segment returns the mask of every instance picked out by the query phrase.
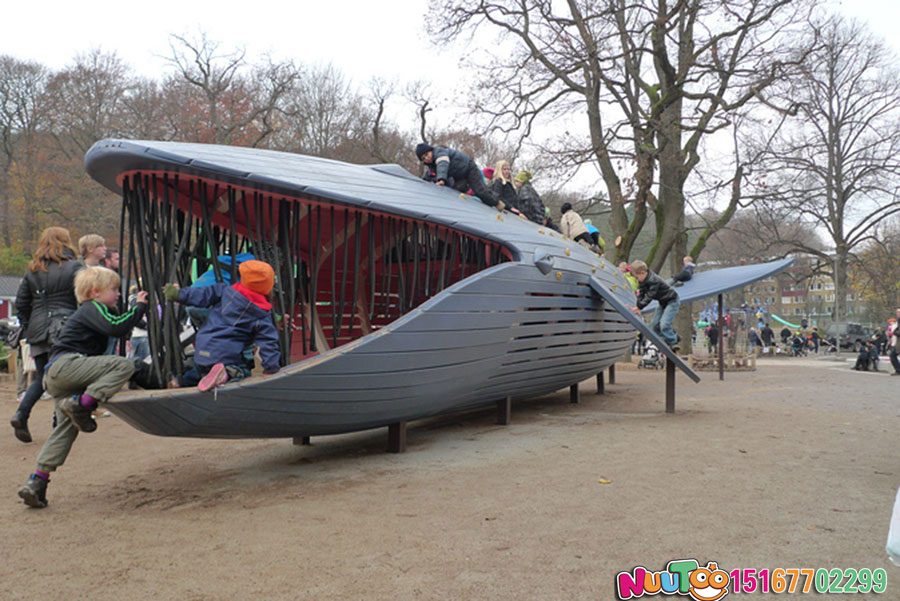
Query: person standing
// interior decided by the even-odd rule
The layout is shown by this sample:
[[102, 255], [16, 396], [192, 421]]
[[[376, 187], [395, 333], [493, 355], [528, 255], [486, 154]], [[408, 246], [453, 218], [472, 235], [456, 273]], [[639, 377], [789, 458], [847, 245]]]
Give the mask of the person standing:
[[761, 328], [760, 334], [763, 344], [764, 352], [768, 352], [768, 347], [773, 346], [775, 339], [775, 334], [770, 325], [767, 321], [762, 329]]
[[792, 334], [790, 330], [787, 326], [784, 326], [780, 332], [780, 337], [783, 345], [787, 345], [790, 339]]
[[99, 266], [106, 257], [107, 250], [104, 237], [95, 234], [89, 234], [81, 237], [78, 241], [78, 247], [82, 261], [85, 266]]
[[719, 339], [719, 333], [718, 328], [714, 323], [707, 326], [706, 333], [708, 341], [708, 352], [711, 354], [715, 354], [717, 350], [717, 347]]
[[120, 259], [119, 251], [115, 249], [106, 248], [105, 256], [103, 260], [100, 261], [100, 265], [108, 268], [114, 271], [118, 272]]
[[37, 248], [19, 287], [16, 299], [16, 311], [23, 325], [23, 337], [29, 342], [36, 369], [34, 377], [10, 422], [14, 429], [16, 438], [23, 442], [31, 442], [32, 438], [28, 426], [28, 420], [33, 407], [43, 394], [43, 378], [50, 351], [66, 321], [78, 308], [74, 288], [75, 273], [82, 268], [82, 263], [77, 261], [68, 230], [60, 227], [51, 227], [44, 230], [39, 239]]
[[900, 307], [896, 311], [896, 317], [890, 325], [887, 334], [887, 342], [889, 350], [889, 358], [894, 371], [891, 375], [896, 376], [900, 376]]
[[810, 335], [810, 339], [813, 345], [814, 354], [818, 354], [819, 350], [820, 342], [820, 337], [817, 326], [813, 326], [812, 331]]
[[463, 186], [462, 190], [471, 189], [483, 204], [496, 208], [501, 212], [505, 207], [492, 194], [485, 184], [482, 172], [471, 158], [466, 154], [456, 150], [422, 143], [418, 143], [415, 149], [415, 154], [424, 165], [435, 173], [435, 185], [444, 186], [452, 181], [456, 182], [457, 189]]

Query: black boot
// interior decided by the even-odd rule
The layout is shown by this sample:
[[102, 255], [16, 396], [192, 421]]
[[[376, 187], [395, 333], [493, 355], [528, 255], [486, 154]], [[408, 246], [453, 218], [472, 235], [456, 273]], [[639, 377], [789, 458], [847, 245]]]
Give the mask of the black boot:
[[20, 411], [17, 411], [10, 420], [10, 424], [14, 429], [16, 438], [24, 443], [28, 443], [32, 442], [32, 437], [28, 428], [28, 417], [24, 416]]
[[33, 474], [22, 488], [18, 491], [18, 495], [22, 498], [25, 504], [34, 508], [43, 508], [47, 506], [48, 502], [46, 498], [46, 492], [49, 481], [39, 477]]
[[97, 429], [97, 425], [91, 414], [93, 410], [96, 406], [92, 408], [83, 407], [80, 402], [80, 395], [74, 395], [63, 400], [59, 406], [60, 410], [71, 420], [73, 424], [79, 431], [87, 433], [93, 432]]

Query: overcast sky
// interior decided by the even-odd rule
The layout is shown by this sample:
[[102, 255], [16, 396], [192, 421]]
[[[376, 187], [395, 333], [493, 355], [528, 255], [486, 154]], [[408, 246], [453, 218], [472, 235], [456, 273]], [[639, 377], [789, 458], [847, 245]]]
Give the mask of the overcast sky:
[[[418, 79], [433, 81], [449, 98], [439, 99], [430, 122], [444, 126], [439, 114], [450, 111], [450, 104], [464, 105], [465, 75], [455, 69], [460, 56], [453, 52], [439, 52], [430, 46], [423, 24], [428, 7], [426, 0], [345, 0], [339, 3], [303, 0], [292, 4], [262, 0], [241, 3], [201, 0], [158, 0], [140, 3], [113, 2], [108, 0], [27, 2], [10, 0], [0, 10], [4, 25], [0, 40], [0, 53], [37, 61], [55, 70], [71, 62], [75, 55], [98, 47], [105, 51], [114, 51], [141, 74], [157, 78], [167, 71], [162, 57], [169, 54], [169, 34], [192, 34], [203, 31], [226, 50], [244, 46], [250, 63], [258, 61], [268, 52], [277, 60], [292, 59], [300, 63], [331, 63], [361, 86], [374, 76], [406, 82]], [[900, 3], [892, 0], [836, 0], [843, 11], [867, 22], [900, 51]]]

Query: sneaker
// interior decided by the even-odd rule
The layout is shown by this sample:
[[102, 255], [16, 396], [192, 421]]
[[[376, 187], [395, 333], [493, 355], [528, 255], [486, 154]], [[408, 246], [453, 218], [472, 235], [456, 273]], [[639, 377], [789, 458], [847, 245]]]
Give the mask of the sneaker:
[[24, 443], [29, 443], [33, 441], [27, 424], [28, 418], [23, 416], [18, 410], [10, 420], [10, 424], [14, 429], [16, 438]]
[[43, 508], [47, 506], [48, 502], [46, 498], [46, 493], [48, 481], [41, 478], [33, 474], [22, 488], [18, 492], [18, 496], [23, 499], [24, 503], [29, 506], [35, 508]]
[[198, 391], [207, 391], [222, 385], [228, 381], [228, 375], [223, 363], [218, 363], [213, 365], [209, 372], [198, 382]]
[[72, 422], [75, 427], [80, 431], [87, 433], [93, 432], [97, 429], [97, 425], [91, 414], [94, 408], [86, 408], [81, 405], [80, 400], [80, 395], [76, 395], [68, 397], [60, 403], [59, 408]]

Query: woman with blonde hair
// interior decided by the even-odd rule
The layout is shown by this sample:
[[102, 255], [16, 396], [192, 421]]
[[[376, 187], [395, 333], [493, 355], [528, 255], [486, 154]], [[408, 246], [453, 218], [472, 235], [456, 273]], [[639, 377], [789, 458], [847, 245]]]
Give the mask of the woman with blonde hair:
[[49, 227], [42, 232], [36, 249], [18, 290], [15, 304], [17, 314], [23, 326], [23, 338], [29, 342], [36, 369], [33, 379], [10, 422], [18, 439], [23, 442], [31, 442], [32, 438], [28, 428], [28, 421], [32, 408], [43, 393], [43, 377], [50, 350], [67, 318], [77, 310], [78, 306], [74, 291], [74, 274], [84, 266], [77, 260], [68, 229], [60, 227]]

